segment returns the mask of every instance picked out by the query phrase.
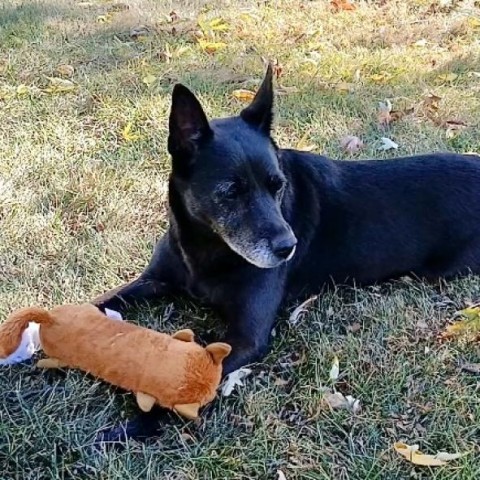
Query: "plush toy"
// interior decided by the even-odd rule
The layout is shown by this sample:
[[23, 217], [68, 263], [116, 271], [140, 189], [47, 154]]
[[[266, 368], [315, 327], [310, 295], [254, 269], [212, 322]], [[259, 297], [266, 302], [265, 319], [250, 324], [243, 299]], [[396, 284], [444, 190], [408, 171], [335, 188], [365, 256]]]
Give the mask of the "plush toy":
[[194, 334], [190, 329], [180, 330], [171, 336], [128, 323], [109, 318], [92, 304], [58, 306], [49, 311], [37, 307], [21, 309], [11, 314], [0, 327], [0, 358], [11, 357], [22, 341], [22, 335], [32, 322], [39, 324], [39, 334], [41, 347], [49, 358], [40, 360], [37, 365], [44, 368], [75, 367], [120, 387], [135, 392], [138, 405], [144, 411], [149, 411], [155, 403], [163, 407], [168, 408], [189, 419], [197, 419], [199, 408], [214, 400], [221, 377], [223, 359], [230, 353], [231, 347], [224, 343], [213, 343], [204, 348], [194, 342]]

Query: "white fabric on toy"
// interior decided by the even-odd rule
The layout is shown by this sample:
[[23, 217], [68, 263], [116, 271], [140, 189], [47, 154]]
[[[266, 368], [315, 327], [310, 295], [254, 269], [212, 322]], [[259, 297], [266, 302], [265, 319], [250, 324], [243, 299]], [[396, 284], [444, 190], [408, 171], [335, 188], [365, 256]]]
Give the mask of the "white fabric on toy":
[[4, 359], [0, 359], [0, 365], [10, 365], [22, 362], [31, 358], [36, 351], [40, 348], [39, 329], [39, 325], [31, 321], [22, 334], [22, 338], [19, 346], [16, 351]]
[[[30, 359], [34, 354], [37, 351], [41, 348], [39, 334], [39, 325], [31, 321], [22, 334], [22, 338], [19, 346], [16, 351], [4, 359], [0, 359], [0, 366], [7, 365], [11, 365], [25, 361]], [[109, 309], [105, 309], [106, 316], [115, 320], [123, 321], [123, 317], [119, 312]]]

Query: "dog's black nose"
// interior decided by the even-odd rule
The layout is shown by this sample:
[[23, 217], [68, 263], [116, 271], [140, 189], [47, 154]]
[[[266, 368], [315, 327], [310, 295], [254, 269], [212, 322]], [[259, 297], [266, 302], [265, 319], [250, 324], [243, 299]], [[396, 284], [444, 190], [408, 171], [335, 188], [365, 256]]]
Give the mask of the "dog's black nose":
[[285, 259], [289, 259], [293, 254], [295, 250], [297, 242], [296, 237], [290, 234], [288, 235], [282, 236], [272, 241], [272, 248], [273, 252], [278, 258]]

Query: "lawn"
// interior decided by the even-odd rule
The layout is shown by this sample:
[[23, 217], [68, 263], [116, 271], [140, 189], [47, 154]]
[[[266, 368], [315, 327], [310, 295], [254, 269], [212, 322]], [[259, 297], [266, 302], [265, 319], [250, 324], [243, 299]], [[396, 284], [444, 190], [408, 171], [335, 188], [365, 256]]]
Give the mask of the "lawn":
[[[237, 89], [255, 90], [265, 72], [262, 57], [276, 61], [277, 109], [275, 136], [281, 147], [311, 149], [345, 161], [444, 150], [463, 152], [480, 152], [480, 9], [478, 1], [403, 0], [357, 1], [355, 11], [335, 10], [329, 1], [217, 1], [205, 2], [29, 0], [2, 0], [0, 7], [0, 319], [19, 306], [82, 302], [135, 277], [145, 266], [157, 238], [167, 229], [166, 205], [169, 164], [166, 142], [170, 95], [174, 82], [183, 82], [198, 95], [210, 117], [235, 114], [246, 104], [233, 94]], [[136, 414], [133, 396], [74, 371], [44, 373], [27, 364], [3, 368], [0, 377], [0, 479], [276, 479], [280, 469], [287, 479], [480, 479], [480, 376], [462, 371], [463, 362], [479, 363], [479, 344], [438, 341], [438, 335], [452, 319], [454, 311], [480, 299], [480, 278], [472, 277], [429, 285], [408, 279], [366, 289], [341, 287], [320, 296], [294, 326], [287, 321], [292, 310], [281, 313], [270, 353], [232, 396], [219, 398], [198, 425], [172, 416], [159, 436], [146, 443], [128, 442], [122, 450], [95, 450], [92, 446], [97, 432]], [[189, 325], [199, 333], [220, 327], [214, 314], [192, 303], [152, 305], [130, 313], [129, 319], [166, 331]], [[469, 452], [467, 456], [436, 469], [411, 465], [392, 449], [396, 440], [419, 445], [423, 452]], [[361, 401], [360, 412], [329, 408], [324, 399], [325, 389], [332, 387], [329, 374], [334, 357], [338, 356], [341, 374], [334, 388]], [[383, 126], [379, 123], [379, 102], [391, 101], [395, 121]], [[353, 153], [343, 150], [342, 141], [348, 134], [361, 138], [365, 148]], [[382, 136], [397, 142], [398, 150], [381, 150]]]

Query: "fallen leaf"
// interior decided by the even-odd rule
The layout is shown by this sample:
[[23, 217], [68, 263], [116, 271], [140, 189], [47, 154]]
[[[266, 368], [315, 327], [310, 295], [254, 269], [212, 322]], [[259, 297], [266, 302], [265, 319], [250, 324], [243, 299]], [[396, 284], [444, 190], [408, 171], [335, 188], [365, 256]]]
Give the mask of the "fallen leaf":
[[285, 475], [282, 470], [277, 470], [277, 480], [287, 480]]
[[384, 102], [379, 102], [379, 110], [377, 115], [378, 121], [382, 127], [386, 127], [387, 126], [391, 123], [392, 119], [391, 113], [392, 111], [392, 105], [391, 103], [388, 99]]
[[122, 135], [123, 139], [127, 142], [132, 142], [137, 140], [141, 138], [141, 135], [132, 133], [133, 123], [134, 122], [128, 122], [122, 131]]
[[53, 77], [47, 77], [50, 82], [49, 86], [43, 89], [46, 93], [66, 93], [74, 91], [77, 87], [72, 81], [65, 79]]
[[334, 85], [335, 90], [339, 91], [340, 92], [351, 92], [353, 88], [353, 84], [346, 82], [339, 82], [335, 84]]
[[468, 20], [468, 25], [472, 28], [477, 29], [475, 28], [480, 28], [480, 17], [469, 17]]
[[245, 368], [241, 368], [229, 374], [226, 378], [223, 385], [222, 384], [221, 392], [223, 396], [230, 396], [236, 386], [243, 386], [244, 384], [242, 380], [247, 377], [251, 373], [251, 369]]
[[386, 151], [392, 149], [396, 149], [400, 146], [399, 145], [390, 139], [386, 137], [382, 137], [381, 140], [382, 140], [382, 144], [380, 147], [380, 149]]
[[480, 374], [480, 363], [465, 363], [461, 365], [461, 369], [467, 372], [476, 374]]
[[112, 15], [111, 13], [107, 13], [102, 15], [97, 16], [96, 21], [98, 23], [110, 23], [112, 20]]
[[333, 410], [342, 408], [350, 410], [354, 414], [358, 413], [361, 409], [361, 405], [360, 401], [352, 396], [345, 396], [339, 392], [326, 392], [323, 397], [323, 399], [328, 405]]
[[297, 93], [299, 89], [295, 86], [286, 86], [278, 85], [276, 89], [276, 94], [281, 96], [283, 95], [287, 95], [295, 93]]
[[67, 77], [69, 77], [73, 76], [74, 72], [74, 67], [70, 65], [66, 64], [61, 64], [57, 66], [55, 70], [57, 74]]
[[280, 377], [277, 377], [274, 382], [274, 385], [277, 386], [284, 386], [288, 384], [290, 382], [287, 380], [285, 380]]
[[373, 74], [369, 76], [370, 80], [371, 80], [376, 83], [383, 83], [388, 81], [392, 76], [392, 75], [386, 72], [382, 72], [384, 73], [374, 74]]
[[438, 76], [437, 78], [442, 81], [444, 82], [448, 82], [449, 83], [455, 81], [459, 76], [458, 74], [452, 73], [446, 73], [448, 74], [443, 74]]
[[414, 42], [413, 46], [418, 47], [425, 47], [428, 43], [426, 39], [423, 38], [419, 40], [415, 42]]
[[439, 452], [435, 455], [427, 455], [419, 451], [419, 445], [411, 445], [411, 446], [401, 442], [396, 442], [394, 445], [394, 449], [402, 456], [412, 463], [417, 465], [426, 466], [441, 466], [446, 465], [448, 461], [458, 459], [466, 454], [449, 454], [445, 452]]
[[300, 319], [307, 311], [307, 306], [318, 298], [318, 294], [309, 298], [303, 302], [293, 310], [292, 314], [290, 315], [289, 320], [290, 325], [294, 326], [298, 323]]
[[353, 323], [353, 324], [348, 326], [346, 330], [352, 333], [355, 333], [361, 330], [361, 324], [357, 323]]
[[433, 111], [437, 111], [439, 107], [439, 103], [442, 97], [440, 97], [434, 94], [428, 94], [426, 98], [423, 101], [423, 106], [428, 110]]
[[453, 454], [445, 452], [438, 452], [435, 456], [437, 459], [448, 462], [448, 461], [455, 460], [464, 456], [468, 454], [466, 453], [457, 453]]
[[330, 380], [334, 382], [338, 379], [340, 371], [339, 368], [339, 360], [337, 356], [335, 356], [333, 361], [332, 364], [332, 366], [329, 375]]
[[149, 87], [150, 87], [156, 82], [157, 78], [157, 77], [152, 74], [149, 74], [142, 78], [142, 82]]
[[27, 95], [30, 91], [29, 87], [23, 84], [20, 84], [16, 89], [16, 94], [20, 96]]
[[455, 317], [461, 317], [461, 320], [454, 323], [446, 327], [445, 331], [441, 335], [442, 338], [464, 337], [468, 340], [475, 340], [480, 338], [480, 306], [472, 306], [474, 307], [469, 307], [460, 311], [456, 312]]
[[139, 25], [131, 28], [130, 33], [130, 37], [134, 39], [135, 40], [142, 38], [140, 37], [145, 37], [150, 35], [151, 33], [149, 28], [143, 25]]
[[309, 152], [315, 150], [316, 146], [315, 144], [311, 144], [307, 142], [309, 136], [309, 132], [307, 131], [298, 142], [296, 146], [296, 149], [302, 151]]
[[245, 89], [237, 89], [232, 92], [232, 96], [237, 99], [242, 101], [249, 102], [253, 100], [255, 96], [255, 92]]
[[223, 42], [215, 42], [207, 41], [201, 38], [197, 40], [200, 46], [206, 53], [211, 54], [212, 54], [221, 49], [226, 48], [227, 44]]
[[352, 154], [356, 153], [364, 147], [364, 143], [363, 142], [360, 138], [355, 136], [350, 135], [343, 138], [342, 138], [340, 143], [342, 148], [349, 153]]
[[331, 4], [335, 11], [352, 11], [356, 10], [356, 6], [349, 1], [351, 0], [331, 0]]

